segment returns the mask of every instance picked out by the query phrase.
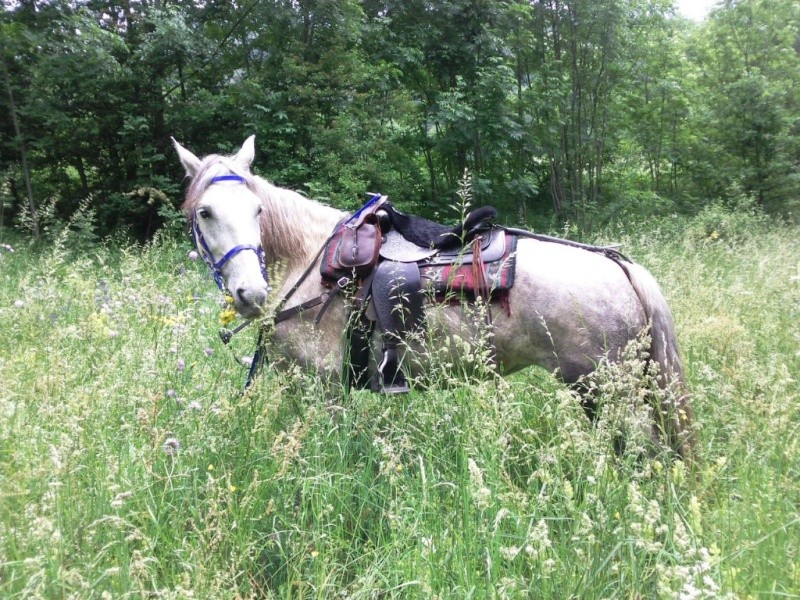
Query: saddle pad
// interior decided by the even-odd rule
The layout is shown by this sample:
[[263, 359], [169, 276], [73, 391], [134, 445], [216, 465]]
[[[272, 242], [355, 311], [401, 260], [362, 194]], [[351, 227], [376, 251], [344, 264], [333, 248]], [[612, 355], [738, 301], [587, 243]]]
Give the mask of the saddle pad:
[[[500, 229], [493, 229], [476, 236], [481, 239], [481, 257], [484, 263], [489, 263], [500, 260], [504, 256], [506, 249], [506, 236], [504, 231]], [[445, 265], [450, 264], [471, 265], [473, 261], [473, 256], [470, 243], [465, 247], [452, 250], [442, 251], [425, 261], [422, 266], [426, 264], [431, 265]]]
[[[420, 273], [425, 286], [435, 291], [437, 295], [445, 295], [449, 293], [455, 293], [460, 295], [475, 296], [476, 290], [475, 275], [471, 261], [467, 263], [435, 264], [424, 263], [420, 265]], [[510, 290], [514, 284], [517, 237], [498, 230], [500, 244], [502, 251], [490, 262], [484, 258], [484, 268], [485, 278], [492, 292], [500, 292]]]
[[391, 230], [384, 236], [384, 241], [380, 249], [380, 257], [393, 261], [407, 263], [420, 261], [429, 258], [439, 251], [436, 249], [426, 248], [419, 246], [403, 237], [397, 230]]

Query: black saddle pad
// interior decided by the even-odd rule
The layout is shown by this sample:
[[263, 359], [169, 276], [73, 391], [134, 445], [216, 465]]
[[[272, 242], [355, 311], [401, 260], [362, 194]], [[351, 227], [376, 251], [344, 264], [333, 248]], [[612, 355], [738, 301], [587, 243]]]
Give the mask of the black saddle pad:
[[416, 215], [409, 215], [399, 211], [387, 202], [380, 209], [386, 213], [391, 223], [391, 227], [406, 239], [420, 247], [444, 250], [458, 248], [464, 243], [469, 242], [473, 236], [482, 229], [488, 229], [490, 223], [497, 215], [496, 209], [491, 206], [480, 207], [468, 214], [463, 224], [455, 226], [449, 226], [437, 223]]

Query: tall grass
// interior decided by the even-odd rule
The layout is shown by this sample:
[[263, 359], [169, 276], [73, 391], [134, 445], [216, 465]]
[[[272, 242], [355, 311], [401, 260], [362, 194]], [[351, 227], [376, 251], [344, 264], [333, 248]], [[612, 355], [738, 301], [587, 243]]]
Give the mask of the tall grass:
[[703, 460], [696, 473], [660, 457], [642, 459], [634, 444], [621, 456], [613, 452], [615, 405], [630, 405], [626, 420], [635, 417], [633, 367], [601, 373], [608, 386], [599, 422], [591, 427], [573, 396], [546, 373], [535, 370], [509, 380], [453, 381], [444, 389], [388, 398], [363, 392], [336, 398], [310, 373], [266, 371], [246, 395], [240, 390], [246, 371], [238, 360], [252, 352], [253, 332], [240, 334], [228, 349], [218, 341], [219, 297], [203, 265], [187, 260], [188, 244], [164, 239], [143, 249], [72, 248], [66, 236], [47, 250], [0, 251], [0, 597], [7, 598], [530, 598], [634, 598], [797, 597], [800, 593], [800, 413], [798, 406], [800, 275], [798, 231], [746, 215], [735, 224], [705, 216], [702, 220], [666, 222], [646, 235], [607, 231], [657, 276], [673, 306], [697, 414]]

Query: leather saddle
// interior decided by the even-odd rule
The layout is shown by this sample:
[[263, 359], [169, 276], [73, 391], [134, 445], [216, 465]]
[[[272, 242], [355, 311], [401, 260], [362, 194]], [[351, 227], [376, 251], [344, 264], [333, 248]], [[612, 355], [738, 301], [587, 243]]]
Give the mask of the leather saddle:
[[[397, 347], [404, 342], [409, 334], [424, 328], [423, 305], [423, 279], [433, 286], [424, 286], [439, 294], [441, 286], [457, 289], [467, 296], [480, 294], [488, 297], [498, 282], [513, 284], [513, 239], [491, 223], [498, 213], [492, 206], [481, 207], [468, 214], [463, 223], [455, 226], [443, 225], [418, 216], [405, 214], [394, 208], [385, 197], [375, 195], [360, 212], [339, 226], [324, 251], [321, 266], [322, 282], [335, 290], [351, 281], [357, 281], [356, 305], [365, 306], [371, 301], [383, 342], [382, 357], [378, 363], [377, 379], [371, 383], [374, 390], [392, 394], [408, 391], [409, 386], [402, 369]], [[351, 331], [350, 372], [352, 382], [359, 387], [368, 385], [366, 378], [372, 324], [363, 323], [370, 320], [363, 311], [359, 317], [360, 325]]]

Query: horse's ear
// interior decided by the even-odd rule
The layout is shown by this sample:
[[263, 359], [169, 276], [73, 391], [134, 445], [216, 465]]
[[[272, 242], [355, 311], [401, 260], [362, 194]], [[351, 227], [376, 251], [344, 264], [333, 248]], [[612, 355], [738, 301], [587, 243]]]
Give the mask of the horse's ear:
[[173, 138], [171, 139], [188, 177], [193, 177], [197, 172], [201, 164], [201, 160], [191, 152], [185, 148]]
[[250, 167], [255, 157], [255, 135], [252, 135], [246, 139], [241, 148], [235, 156], [234, 161], [244, 168], [249, 170]]

